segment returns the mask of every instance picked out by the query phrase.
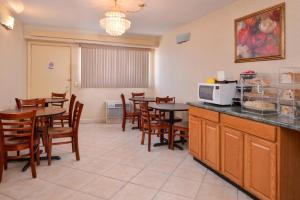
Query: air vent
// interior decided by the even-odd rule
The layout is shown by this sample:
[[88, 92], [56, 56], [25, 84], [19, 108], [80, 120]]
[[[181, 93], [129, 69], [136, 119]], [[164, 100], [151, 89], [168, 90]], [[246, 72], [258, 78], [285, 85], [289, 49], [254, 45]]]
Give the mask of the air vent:
[[181, 44], [189, 41], [191, 36], [191, 33], [182, 33], [184, 34], [177, 35], [176, 40], [177, 44]]

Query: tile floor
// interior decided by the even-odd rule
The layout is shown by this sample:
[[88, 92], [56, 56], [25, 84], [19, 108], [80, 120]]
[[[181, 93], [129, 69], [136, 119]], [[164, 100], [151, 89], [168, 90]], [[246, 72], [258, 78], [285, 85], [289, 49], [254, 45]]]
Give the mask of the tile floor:
[[82, 124], [80, 128], [80, 145], [81, 159], [78, 163], [75, 159], [75, 155], [71, 153], [70, 145], [54, 146], [53, 154], [62, 156], [62, 160], [57, 161], [53, 161], [51, 166], [47, 166], [47, 161], [42, 161], [41, 165], [37, 167], [38, 178], [32, 180], [30, 170], [21, 173], [21, 169], [24, 163], [9, 163], [8, 170], [4, 171], [2, 183], [0, 185], [0, 200], [26, 199], [36, 200], [97, 200], [109, 199], [116, 200], [249, 200], [249, 197], [215, 175], [204, 167], [193, 160], [186, 150], [182, 151], [178, 150], [172, 151], [164, 147], [153, 148], [151, 153], [146, 152], [148, 147], [140, 145], [140, 132], [136, 130], [134, 131], [128, 127], [126, 132], [121, 132], [120, 125], [92, 124]]

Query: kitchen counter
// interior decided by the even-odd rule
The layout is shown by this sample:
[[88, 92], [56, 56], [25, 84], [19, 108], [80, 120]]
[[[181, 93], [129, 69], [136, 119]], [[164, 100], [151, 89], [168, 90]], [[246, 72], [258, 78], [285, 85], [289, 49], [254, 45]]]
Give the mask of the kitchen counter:
[[187, 104], [191, 106], [197, 107], [226, 114], [246, 119], [254, 120], [255, 121], [264, 123], [281, 127], [286, 128], [297, 131], [300, 131], [300, 120], [295, 120], [284, 117], [274, 115], [270, 115], [266, 116], [258, 115], [241, 111], [241, 107], [237, 106], [231, 107], [233, 106], [222, 106], [204, 103], [198, 102], [188, 102]]

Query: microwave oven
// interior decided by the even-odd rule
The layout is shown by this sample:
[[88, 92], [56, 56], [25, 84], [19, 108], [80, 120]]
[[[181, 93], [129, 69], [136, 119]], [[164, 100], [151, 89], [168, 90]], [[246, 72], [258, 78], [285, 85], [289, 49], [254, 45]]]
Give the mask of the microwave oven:
[[199, 101], [209, 103], [220, 105], [231, 105], [232, 103], [232, 98], [236, 97], [235, 96], [236, 90], [236, 83], [219, 84], [215, 84], [199, 83], [198, 86], [198, 97]]

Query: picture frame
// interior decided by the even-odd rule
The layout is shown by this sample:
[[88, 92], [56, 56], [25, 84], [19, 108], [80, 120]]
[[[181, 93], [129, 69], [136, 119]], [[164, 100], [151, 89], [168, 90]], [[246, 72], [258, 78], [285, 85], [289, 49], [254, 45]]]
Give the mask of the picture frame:
[[276, 5], [251, 14], [245, 16], [237, 19], [235, 21], [234, 31], [235, 35], [235, 63], [251, 62], [273, 60], [285, 59], [285, 2], [280, 4]]

